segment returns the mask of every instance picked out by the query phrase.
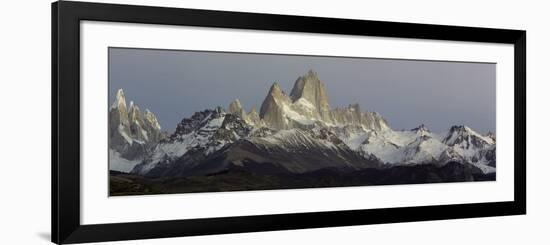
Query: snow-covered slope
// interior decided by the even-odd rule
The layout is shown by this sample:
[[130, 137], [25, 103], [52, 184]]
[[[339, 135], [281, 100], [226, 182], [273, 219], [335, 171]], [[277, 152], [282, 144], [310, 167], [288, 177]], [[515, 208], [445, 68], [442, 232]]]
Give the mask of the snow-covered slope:
[[472, 129], [466, 126], [453, 126], [442, 140], [443, 143], [450, 147], [444, 152], [442, 157], [449, 158], [456, 160], [469, 162], [480, 168], [485, 172], [495, 172], [494, 168], [496, 164], [495, 160], [496, 144], [494, 134], [484, 136], [476, 132]]
[[[313, 171], [325, 168], [331, 168], [350, 169], [357, 170], [369, 167], [376, 167], [378, 163], [375, 159], [366, 158], [357, 152], [352, 150], [335, 135], [331, 132], [324, 128], [316, 128], [312, 129], [297, 129], [281, 130], [274, 134], [264, 137], [253, 137], [246, 140], [255, 146], [255, 150], [247, 150], [247, 159], [253, 154], [255, 154], [254, 161], [258, 163], [266, 162], [278, 165], [293, 173], [301, 173]], [[240, 158], [229, 158], [233, 161], [243, 161], [242, 152]]]
[[[134, 168], [133, 172], [148, 176], [179, 176], [211, 174], [236, 167], [248, 169], [254, 172], [271, 173], [303, 173], [328, 168], [351, 170], [357, 170], [369, 167], [376, 167], [378, 163], [375, 159], [368, 159], [361, 154], [350, 149], [334, 135], [324, 129], [314, 130], [292, 129], [274, 132], [267, 128], [255, 129], [247, 134], [242, 134], [232, 131], [236, 128], [228, 127], [231, 132], [240, 136], [214, 146], [216, 150], [211, 150], [214, 142], [220, 142], [215, 133], [201, 144], [196, 142], [186, 141], [187, 145], [182, 147], [182, 141], [178, 147], [188, 149], [185, 154], [178, 154], [168, 155], [166, 150], [168, 146], [172, 147], [175, 143], [160, 143], [153, 155], [152, 159], [148, 159]], [[236, 125], [244, 122], [237, 118]], [[216, 130], [224, 130], [223, 126]], [[225, 114], [226, 118], [233, 115]]]
[[141, 162], [141, 159], [133, 160], [129, 160], [124, 158], [119, 155], [121, 154], [111, 149], [109, 149], [109, 170], [117, 171], [122, 172], [129, 173], [135, 166]]
[[486, 172], [494, 172], [495, 154], [496, 145], [494, 140], [487, 136], [483, 136], [466, 126], [454, 126], [450, 128], [448, 132], [439, 135], [431, 132], [423, 125], [413, 129], [404, 131], [384, 130], [379, 131], [362, 128], [341, 128], [335, 129], [341, 139], [351, 148], [376, 157], [383, 163], [393, 165], [405, 165], [412, 164], [433, 163], [444, 164], [450, 161], [466, 162], [481, 168]]
[[182, 120], [178, 125], [175, 132], [168, 138], [160, 142], [144, 160], [141, 164], [137, 166], [132, 172], [140, 174], [145, 174], [159, 165], [168, 164], [178, 161], [183, 156], [190, 151], [194, 152], [201, 152], [202, 155], [207, 156], [221, 149], [226, 145], [248, 136], [252, 133], [253, 127], [249, 125], [239, 116], [225, 112], [222, 108], [217, 108], [213, 110], [207, 110], [195, 113], [191, 118]]

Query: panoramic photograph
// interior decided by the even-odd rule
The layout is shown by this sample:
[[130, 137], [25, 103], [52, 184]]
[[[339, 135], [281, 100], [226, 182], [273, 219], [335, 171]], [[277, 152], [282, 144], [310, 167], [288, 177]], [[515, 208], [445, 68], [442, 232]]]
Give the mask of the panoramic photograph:
[[496, 181], [496, 63], [295, 55], [127, 48], [110, 47], [109, 52], [108, 164], [110, 196], [288, 189], [490, 181]]

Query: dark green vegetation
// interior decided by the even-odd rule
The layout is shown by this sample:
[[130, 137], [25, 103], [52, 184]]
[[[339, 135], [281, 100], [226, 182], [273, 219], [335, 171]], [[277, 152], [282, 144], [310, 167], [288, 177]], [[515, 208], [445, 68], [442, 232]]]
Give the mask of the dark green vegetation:
[[289, 189], [302, 188], [335, 187], [381, 185], [410, 184], [454, 182], [479, 181], [494, 181], [496, 178], [495, 174], [484, 174], [477, 168], [472, 165], [450, 162], [442, 166], [429, 164], [409, 166], [398, 166], [380, 169], [372, 168], [356, 171], [345, 171], [337, 169], [323, 169], [302, 174], [280, 173], [274, 174], [250, 172], [245, 169], [237, 167], [213, 174], [196, 176], [165, 178], [147, 178], [139, 176], [110, 171], [110, 196], [157, 194], [211, 192], [257, 190]]

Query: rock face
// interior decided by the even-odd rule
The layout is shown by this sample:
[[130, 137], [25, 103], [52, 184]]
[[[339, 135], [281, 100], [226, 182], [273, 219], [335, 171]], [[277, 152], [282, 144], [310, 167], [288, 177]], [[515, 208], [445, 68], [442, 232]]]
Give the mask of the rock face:
[[264, 126], [264, 122], [261, 119], [259, 115], [255, 106], [253, 106], [247, 115], [247, 119], [250, 124], [258, 126]]
[[247, 117], [247, 115], [240, 102], [239, 99], [236, 99], [229, 104], [228, 108], [228, 112], [237, 116], [241, 117], [242, 119], [246, 119]]
[[289, 106], [291, 103], [290, 98], [284, 93], [276, 82], [271, 86], [271, 87], [268, 93], [261, 106], [260, 113], [260, 118], [268, 125], [274, 128], [279, 129], [287, 129], [291, 127], [291, 123], [287, 117], [287, 113], [289, 110]]
[[273, 84], [261, 107], [260, 118], [269, 126], [278, 129], [289, 129], [297, 127], [306, 128], [311, 128], [313, 124], [332, 125], [354, 125], [363, 126], [368, 129], [379, 130], [385, 130], [390, 129], [386, 121], [382, 116], [375, 112], [362, 112], [358, 104], [352, 104], [345, 108], [338, 108], [331, 110], [325, 86], [314, 71], [309, 71], [306, 75], [302, 76], [297, 79], [289, 97], [284, 93], [276, 82]]
[[122, 90], [118, 90], [115, 103], [111, 107], [109, 111], [109, 144], [110, 148], [114, 149], [120, 152], [125, 151], [125, 148], [133, 142], [129, 135], [130, 135], [130, 126], [126, 104], [125, 96]]
[[230, 103], [228, 107], [228, 113], [232, 114], [242, 119], [247, 123], [254, 126], [258, 127], [265, 126], [265, 123], [261, 119], [259, 115], [255, 106], [254, 105], [248, 113], [247, 114], [241, 103], [239, 100], [240, 99], [236, 99]]
[[314, 116], [320, 120], [331, 122], [332, 120], [330, 113], [330, 107], [327, 95], [324, 84], [320, 80], [318, 76], [314, 71], [310, 70], [306, 75], [302, 76], [297, 79], [291, 92], [290, 97], [294, 104], [300, 100], [305, 100], [313, 106], [315, 111]]
[[[132, 102], [127, 106], [123, 90], [119, 89], [116, 95], [116, 99], [109, 111], [109, 147], [112, 152], [111, 154], [118, 157], [111, 157], [110, 166], [115, 168], [118, 162], [117, 159], [121, 161], [134, 161], [142, 159], [145, 155], [149, 153], [150, 148], [156, 145], [164, 136], [160, 126], [155, 115], [147, 109], [142, 113], [139, 107]], [[120, 171], [123, 169], [112, 169]]]
[[353, 104], [345, 108], [337, 108], [331, 112], [331, 114], [334, 124], [341, 125], [360, 125], [368, 129], [377, 130], [386, 130], [390, 129], [387, 122], [381, 115], [376, 112], [362, 112], [358, 104]]

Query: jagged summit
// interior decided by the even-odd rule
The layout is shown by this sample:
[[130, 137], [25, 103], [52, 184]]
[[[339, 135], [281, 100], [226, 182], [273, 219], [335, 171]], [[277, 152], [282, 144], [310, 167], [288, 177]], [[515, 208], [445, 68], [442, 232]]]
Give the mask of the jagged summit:
[[430, 130], [424, 125], [426, 124], [422, 124], [417, 127], [410, 130], [412, 131], [415, 132], [428, 132], [429, 134]]
[[[227, 112], [238, 117], [243, 120], [247, 123], [251, 125], [258, 126], [263, 126], [264, 124], [259, 115], [255, 106], [252, 106], [251, 110], [247, 113], [243, 107], [239, 99], [236, 99], [229, 104]], [[273, 93], [277, 93], [279, 92], [275, 92]]]
[[229, 104], [228, 110], [229, 112], [236, 111], [242, 109], [242, 106], [240, 101], [238, 98], [236, 99]]
[[453, 125], [452, 127], [451, 125], [450, 131], [457, 132], [468, 132], [473, 130], [467, 126], [463, 125]]
[[317, 73], [312, 70], [305, 74], [297, 79], [289, 96], [287, 96], [277, 83], [273, 84], [262, 104], [259, 115], [266, 125], [278, 129], [289, 129], [295, 127], [308, 127], [315, 123], [320, 123], [326, 125], [360, 125], [370, 129], [381, 130], [385, 130], [390, 128], [384, 118], [375, 112], [362, 112], [358, 103], [349, 105], [347, 108], [337, 108], [332, 111], [325, 86], [319, 78]]
[[[218, 108], [214, 109], [208, 109], [194, 113], [191, 117], [182, 119], [180, 123], [178, 123], [174, 133], [169, 138], [173, 139], [183, 135], [186, 135], [195, 131], [203, 126], [207, 123], [207, 119], [218, 118], [222, 118], [226, 113]], [[224, 119], [220, 119], [218, 123], [219, 125]]]
[[110, 108], [109, 113], [109, 147], [111, 158], [110, 169], [119, 171], [128, 172], [134, 166], [130, 163], [137, 164], [133, 161], [138, 161], [144, 157], [150, 150], [157, 143], [166, 135], [161, 131], [161, 127], [155, 115], [147, 109], [142, 113], [138, 105], [131, 100], [128, 107], [127, 106], [123, 89], [119, 89], [116, 94], [116, 99]]
[[113, 104], [112, 103], [111, 109], [114, 108], [119, 108], [122, 109], [123, 107], [125, 111], [126, 109], [126, 102], [123, 89], [118, 89], [116, 95], [116, 99]]
[[288, 107], [291, 102], [289, 98], [284, 93], [281, 89], [277, 82], [274, 82], [269, 91], [261, 106], [259, 116], [269, 125], [275, 128], [280, 129], [284, 129], [288, 128], [288, 119], [286, 119], [284, 109]]
[[446, 136], [444, 138], [442, 142], [450, 146], [459, 145], [464, 148], [470, 148], [472, 145], [478, 147], [484, 145], [490, 144], [494, 144], [494, 140], [489, 137], [484, 136], [476, 132], [472, 129], [467, 126], [463, 125], [453, 125], [449, 130]]
[[161, 130], [161, 126], [156, 117], [149, 109], [145, 109], [145, 111], [143, 114], [145, 121], [146, 119], [147, 124], [152, 126], [155, 129], [159, 131]]
[[261, 126], [263, 125], [263, 122], [260, 117], [255, 106], [252, 106], [252, 107], [248, 114], [247, 115], [247, 122], [251, 123], [252, 125]]
[[156, 129], [160, 130], [161, 127], [155, 115], [150, 110], [146, 108], [144, 112], [142, 113], [139, 107], [132, 99], [127, 106], [126, 99], [122, 88], [117, 90], [116, 99], [113, 103], [110, 108], [110, 112], [118, 112], [118, 116], [113, 119], [118, 122], [122, 125], [129, 126], [131, 121], [140, 121], [144, 120], [148, 122], [149, 125]]
[[[274, 82], [271, 86], [266, 97], [267, 100], [267, 97], [271, 97], [276, 100], [282, 100], [280, 99], [287, 100], [289, 99], [278, 83], [279, 82]], [[262, 106], [260, 110], [260, 114], [262, 114], [263, 103]]]
[[280, 89], [280, 86], [277, 81], [274, 81], [270, 87], [270, 93], [273, 89], [278, 88]]
[[448, 141], [457, 137], [465, 137], [473, 134], [481, 136], [482, 135], [477, 134], [477, 133], [467, 126], [463, 125], [454, 125], [452, 126], [451, 126], [446, 137], [446, 140], [444, 141]]
[[228, 112], [235, 115], [240, 117], [244, 120], [247, 116], [245, 111], [243, 108], [239, 99], [236, 99], [230, 103], [228, 107]]
[[130, 101], [130, 105], [128, 109], [129, 119], [129, 120], [133, 120], [140, 119], [138, 118], [141, 114], [140, 108], [136, 105], [135, 106], [133, 101]]
[[358, 104], [351, 104], [346, 107], [342, 108], [336, 108], [332, 111], [331, 112], [331, 116], [335, 124], [341, 124], [343, 125], [348, 124], [352, 124], [361, 125], [364, 120], [363, 115]]
[[324, 85], [319, 78], [316, 72], [309, 70], [308, 73], [298, 78], [295, 83], [290, 94], [290, 97], [293, 102], [297, 102], [298, 100], [303, 99], [312, 104], [317, 112], [323, 120], [330, 120], [330, 107], [326, 90]]
[[126, 101], [124, 94], [124, 91], [121, 89], [119, 89], [116, 94], [116, 99], [110, 109], [110, 111], [114, 111], [119, 114], [112, 116], [114, 117], [116, 121], [122, 125], [127, 126], [129, 125], [128, 114], [127, 106]]
[[267, 97], [272, 97], [277, 100], [286, 100], [290, 99], [288, 97], [277, 82], [274, 82], [270, 88], [268, 92]]

